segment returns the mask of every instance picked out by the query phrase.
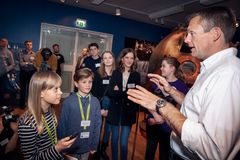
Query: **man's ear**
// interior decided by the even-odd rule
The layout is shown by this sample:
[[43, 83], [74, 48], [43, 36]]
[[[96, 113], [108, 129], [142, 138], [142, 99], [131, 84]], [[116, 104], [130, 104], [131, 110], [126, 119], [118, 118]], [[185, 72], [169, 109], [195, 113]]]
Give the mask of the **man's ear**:
[[42, 90], [41, 93], [40, 97], [43, 98], [45, 94], [44, 90], [43, 92]]
[[222, 36], [224, 36], [221, 34], [223, 34], [222, 30], [218, 27], [214, 27], [209, 31], [211, 32], [213, 36], [213, 40], [216, 41]]

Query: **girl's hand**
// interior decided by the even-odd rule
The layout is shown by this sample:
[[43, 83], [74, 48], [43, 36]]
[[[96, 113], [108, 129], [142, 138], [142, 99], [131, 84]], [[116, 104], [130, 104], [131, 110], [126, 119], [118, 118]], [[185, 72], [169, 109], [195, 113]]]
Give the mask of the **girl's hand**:
[[150, 118], [148, 119], [148, 123], [149, 125], [162, 124], [165, 122], [164, 118], [162, 116], [155, 112], [150, 112], [153, 116], [155, 118]]
[[76, 139], [77, 138], [74, 138], [70, 140], [70, 137], [66, 137], [58, 141], [56, 145], [55, 144], [55, 149], [59, 152], [60, 152], [65, 149], [71, 147], [71, 146], [74, 142]]
[[152, 113], [153, 116], [155, 121], [155, 124], [163, 124], [165, 121], [163, 117], [157, 113], [155, 112], [149, 112]]
[[148, 124], [151, 126], [156, 124], [156, 122], [154, 118], [149, 118], [148, 120]]

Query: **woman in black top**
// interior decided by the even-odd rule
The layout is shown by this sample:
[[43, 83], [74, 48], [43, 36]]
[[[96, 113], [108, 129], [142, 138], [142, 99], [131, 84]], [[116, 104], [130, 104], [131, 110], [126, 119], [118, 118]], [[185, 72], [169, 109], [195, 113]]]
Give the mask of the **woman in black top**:
[[118, 149], [119, 133], [120, 135], [120, 158], [123, 160], [129, 159], [127, 158], [128, 146], [128, 140], [132, 125], [136, 122], [136, 113], [138, 109], [138, 105], [128, 100], [126, 92], [130, 88], [135, 88], [135, 86], [140, 84], [140, 74], [135, 71], [136, 61], [135, 63], [136, 58], [135, 51], [130, 48], [126, 48], [121, 51], [119, 59], [119, 67], [113, 72], [109, 87], [109, 95], [111, 98], [111, 107], [109, 108], [107, 120], [111, 125], [112, 137], [111, 141], [112, 149], [112, 160], [118, 160]]

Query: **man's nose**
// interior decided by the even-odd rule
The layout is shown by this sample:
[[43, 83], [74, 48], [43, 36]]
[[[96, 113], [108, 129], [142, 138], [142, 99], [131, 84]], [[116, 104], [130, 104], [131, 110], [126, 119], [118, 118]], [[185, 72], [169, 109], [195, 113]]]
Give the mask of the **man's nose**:
[[185, 43], [189, 44], [191, 41], [191, 36], [188, 34], [187, 34], [184, 40]]

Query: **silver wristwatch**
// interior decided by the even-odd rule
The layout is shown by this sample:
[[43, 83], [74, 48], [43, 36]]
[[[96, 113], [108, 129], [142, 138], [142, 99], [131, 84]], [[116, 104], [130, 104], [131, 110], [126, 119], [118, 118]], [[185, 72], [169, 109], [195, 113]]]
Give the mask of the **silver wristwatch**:
[[157, 100], [156, 107], [156, 112], [160, 115], [161, 115], [160, 110], [159, 112], [160, 108], [161, 108], [165, 107], [167, 102], [167, 101], [161, 98]]

